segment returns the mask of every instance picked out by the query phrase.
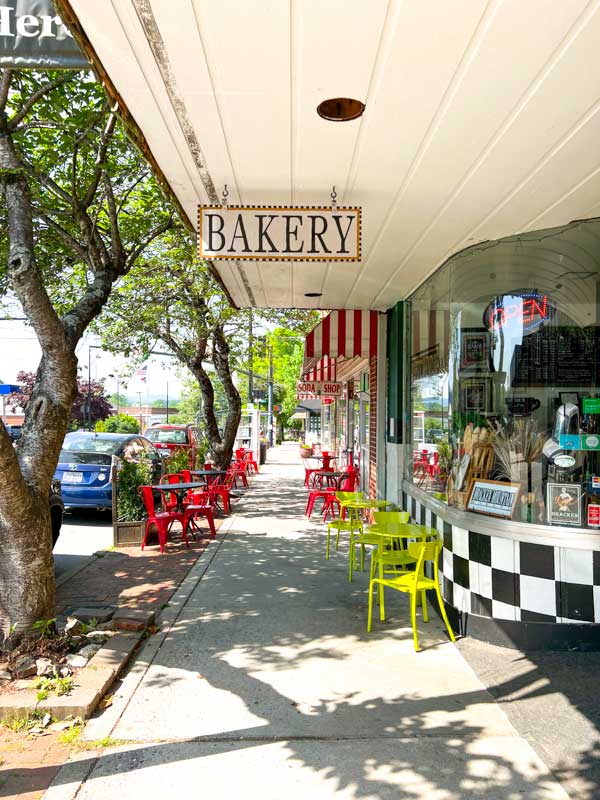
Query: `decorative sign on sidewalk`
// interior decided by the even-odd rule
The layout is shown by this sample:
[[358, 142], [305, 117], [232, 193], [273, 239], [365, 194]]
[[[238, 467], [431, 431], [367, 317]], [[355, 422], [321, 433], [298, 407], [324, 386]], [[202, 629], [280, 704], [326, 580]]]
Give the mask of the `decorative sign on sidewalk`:
[[213, 206], [199, 206], [198, 237], [198, 254], [201, 259], [214, 260], [229, 260], [233, 259], [285, 261], [359, 261], [361, 257], [361, 207], [281, 206]]
[[479, 479], [474, 479], [471, 484], [466, 506], [467, 510], [475, 512], [509, 519], [513, 517], [514, 510], [520, 490], [520, 484], [516, 483]]
[[342, 384], [338, 382], [297, 381], [297, 396], [305, 398], [310, 397], [340, 397], [342, 393]]

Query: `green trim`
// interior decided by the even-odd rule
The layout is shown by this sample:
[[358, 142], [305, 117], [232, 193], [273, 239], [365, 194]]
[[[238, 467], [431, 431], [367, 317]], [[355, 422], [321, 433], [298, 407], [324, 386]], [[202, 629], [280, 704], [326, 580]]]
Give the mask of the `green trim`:
[[403, 443], [403, 402], [404, 398], [403, 375], [403, 346], [404, 324], [404, 302], [400, 301], [391, 309], [387, 312], [388, 320], [387, 330], [388, 334], [388, 392], [386, 437], [389, 443]]

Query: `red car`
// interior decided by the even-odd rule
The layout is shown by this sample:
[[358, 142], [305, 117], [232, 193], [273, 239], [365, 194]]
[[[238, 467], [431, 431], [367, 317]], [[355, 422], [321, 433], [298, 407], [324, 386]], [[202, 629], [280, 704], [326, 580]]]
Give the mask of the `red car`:
[[155, 423], [145, 431], [144, 436], [152, 442], [158, 450], [164, 451], [168, 449], [173, 455], [176, 451], [185, 449], [189, 451], [189, 462], [192, 469], [195, 465], [196, 456], [199, 450], [200, 440], [200, 434], [197, 427], [190, 425], [182, 425]]

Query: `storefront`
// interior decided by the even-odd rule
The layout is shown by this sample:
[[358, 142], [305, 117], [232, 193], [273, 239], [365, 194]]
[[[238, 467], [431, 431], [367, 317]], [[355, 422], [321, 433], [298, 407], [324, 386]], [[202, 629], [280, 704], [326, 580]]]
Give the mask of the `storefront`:
[[[317, 385], [340, 384], [339, 395], [322, 397], [322, 446], [337, 453], [343, 460], [353, 464], [359, 469], [361, 488], [374, 496], [377, 491], [378, 473], [377, 456], [378, 436], [381, 437], [380, 449], [383, 453], [383, 426], [377, 427], [377, 412], [378, 382], [383, 381], [383, 390], [379, 395], [383, 404], [385, 396], [385, 357], [379, 359], [377, 354], [385, 356], [385, 315], [373, 311], [342, 310], [330, 312], [306, 337], [305, 352], [301, 380], [314, 381]], [[385, 472], [380, 470], [380, 481]]]
[[399, 420], [388, 410], [388, 452], [403, 441], [401, 458], [388, 459], [388, 467], [403, 471], [398, 500], [417, 522], [437, 526], [444, 536], [442, 593], [467, 633], [492, 640], [539, 646], [586, 646], [599, 645], [600, 598], [600, 221], [594, 220], [484, 243], [455, 255], [402, 304], [403, 329], [389, 325], [397, 351], [404, 352], [404, 386], [394, 386], [390, 367], [390, 392], [405, 394], [404, 418]]

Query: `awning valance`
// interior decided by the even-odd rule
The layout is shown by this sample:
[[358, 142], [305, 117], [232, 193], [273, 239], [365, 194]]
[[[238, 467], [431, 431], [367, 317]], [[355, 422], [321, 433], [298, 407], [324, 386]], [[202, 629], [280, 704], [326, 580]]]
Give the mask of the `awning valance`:
[[336, 364], [338, 359], [349, 359], [357, 357], [367, 358], [377, 355], [378, 312], [366, 310], [335, 310], [326, 317], [306, 336], [303, 368], [302, 373], [303, 377], [313, 380], [336, 380]]

